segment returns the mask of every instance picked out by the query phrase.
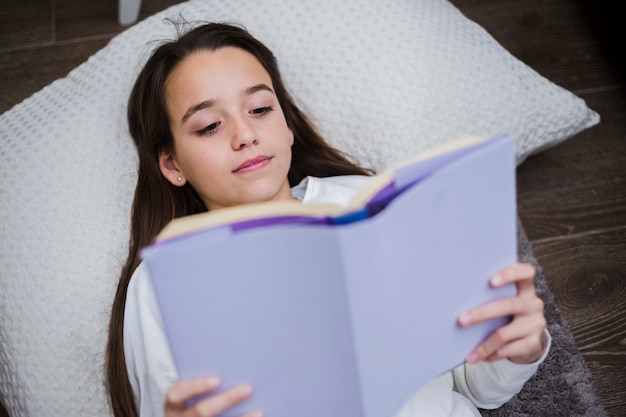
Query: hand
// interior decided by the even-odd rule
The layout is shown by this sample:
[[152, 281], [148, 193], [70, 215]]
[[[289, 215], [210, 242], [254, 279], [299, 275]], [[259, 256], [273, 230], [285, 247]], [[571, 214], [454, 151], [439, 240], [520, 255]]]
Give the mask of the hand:
[[525, 263], [517, 263], [505, 269], [491, 278], [489, 283], [494, 287], [499, 287], [511, 283], [515, 283], [517, 287], [517, 296], [512, 298], [504, 298], [487, 304], [459, 315], [458, 321], [461, 326], [465, 327], [498, 317], [512, 316], [512, 320], [494, 332], [465, 358], [468, 363], [477, 363], [481, 361], [493, 361], [506, 358], [515, 363], [526, 364], [535, 362], [543, 355], [548, 339], [545, 332], [546, 322], [544, 315], [544, 302], [535, 294], [534, 279], [536, 272], [532, 265]]
[[[217, 389], [219, 385], [219, 379], [216, 377], [209, 377], [205, 378], [197, 378], [184, 381], [180, 381], [174, 384], [168, 389], [164, 406], [165, 417], [214, 417], [251, 396], [252, 392], [251, 386], [247, 384], [242, 384], [206, 398], [200, 401], [190, 408], [186, 408], [186, 401], [198, 395], [209, 393]], [[241, 417], [262, 417], [263, 413], [259, 411], [253, 411]]]

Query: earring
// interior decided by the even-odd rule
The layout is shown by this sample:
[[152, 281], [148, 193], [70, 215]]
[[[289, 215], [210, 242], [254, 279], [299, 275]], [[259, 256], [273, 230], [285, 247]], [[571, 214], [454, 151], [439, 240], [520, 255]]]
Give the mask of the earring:
[[182, 177], [178, 177], [176, 178], [177, 182], [180, 182], [178, 183], [182, 182]]

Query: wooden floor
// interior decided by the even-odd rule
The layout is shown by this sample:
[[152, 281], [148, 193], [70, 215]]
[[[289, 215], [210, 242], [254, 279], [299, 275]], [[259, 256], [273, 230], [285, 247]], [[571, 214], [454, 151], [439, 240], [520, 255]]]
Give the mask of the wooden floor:
[[[452, 0], [466, 15], [483, 26], [507, 49], [547, 78], [580, 96], [602, 116], [602, 123], [552, 149], [530, 158], [518, 168], [518, 205], [520, 217], [562, 312], [590, 369], [604, 404], [611, 417], [626, 416], [626, 79], [624, 70], [615, 59], [624, 59], [623, 47], [615, 42], [615, 32], [606, 30], [619, 26], [615, 13], [596, 18], [599, 7], [613, 7], [608, 0]], [[80, 64], [122, 30], [116, 23], [116, 0], [8, 0], [0, 5], [0, 114]], [[179, 1], [171, 0], [143, 0], [141, 19]]]
[[558, 304], [590, 369], [606, 409], [612, 417], [626, 416], [626, 75], [623, 65], [625, 47], [617, 48], [615, 37], [626, 33], [621, 28], [606, 26], [617, 20], [609, 14], [597, 19], [598, 7], [610, 4], [601, 0], [594, 3], [571, 0], [452, 0], [466, 15], [486, 28], [504, 47], [544, 76], [581, 97], [602, 116], [601, 123], [552, 149], [529, 158], [518, 168], [518, 210], [524, 227]]

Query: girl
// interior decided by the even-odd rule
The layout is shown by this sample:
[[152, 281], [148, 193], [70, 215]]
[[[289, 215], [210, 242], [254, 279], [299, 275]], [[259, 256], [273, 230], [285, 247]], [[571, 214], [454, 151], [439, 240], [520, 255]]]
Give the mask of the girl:
[[[293, 101], [283, 84], [274, 55], [242, 28], [223, 24], [205, 24], [156, 49], [139, 75], [130, 96], [128, 111], [129, 128], [139, 155], [138, 180], [134, 196], [129, 254], [122, 272], [112, 309], [107, 350], [107, 376], [112, 408], [116, 416], [196, 416], [215, 416], [250, 396], [253, 387], [243, 384], [210, 396], [187, 410], [184, 406], [186, 400], [200, 393], [213, 392], [220, 384], [217, 376], [178, 382], [147, 271], [140, 262], [138, 251], [149, 243], [172, 218], [253, 202], [296, 199], [304, 202], [345, 204], [372, 172], [356, 165], [344, 154], [328, 145]], [[479, 415], [476, 407], [497, 408], [518, 392], [546, 355], [550, 340], [545, 328], [543, 305], [533, 289], [534, 269], [528, 264], [515, 264], [493, 277], [490, 283], [495, 286], [517, 283], [518, 297], [492, 303], [459, 315], [459, 324], [467, 326], [496, 317], [509, 316], [514, 318], [468, 355], [467, 363], [441, 376], [420, 389], [397, 415], [403, 417], [423, 415], [468, 416]], [[261, 411], [253, 411], [246, 417], [261, 416]]]

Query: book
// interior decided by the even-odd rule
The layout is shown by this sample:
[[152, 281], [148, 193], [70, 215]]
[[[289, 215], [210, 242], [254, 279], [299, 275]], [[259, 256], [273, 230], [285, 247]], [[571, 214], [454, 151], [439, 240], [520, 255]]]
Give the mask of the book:
[[220, 376], [224, 388], [246, 381], [253, 385], [255, 395], [223, 415], [233, 417], [258, 408], [271, 417], [334, 416], [392, 417], [424, 383], [461, 364], [472, 349], [508, 320], [504, 317], [466, 328], [457, 325], [457, 316], [462, 312], [497, 299], [516, 295], [515, 285], [494, 289], [487, 284], [490, 276], [516, 261], [517, 246], [516, 233], [515, 155], [512, 136], [502, 135], [491, 138], [466, 137], [402, 161], [371, 178], [346, 207], [285, 202], [252, 204], [189, 216], [172, 221], [142, 254], [148, 268], [177, 371], [181, 379], [211, 374]]

